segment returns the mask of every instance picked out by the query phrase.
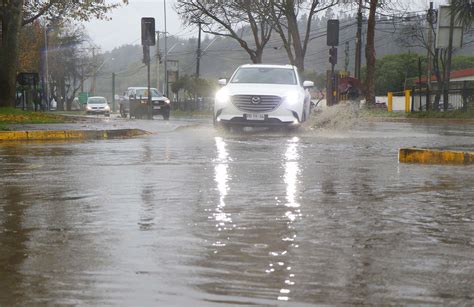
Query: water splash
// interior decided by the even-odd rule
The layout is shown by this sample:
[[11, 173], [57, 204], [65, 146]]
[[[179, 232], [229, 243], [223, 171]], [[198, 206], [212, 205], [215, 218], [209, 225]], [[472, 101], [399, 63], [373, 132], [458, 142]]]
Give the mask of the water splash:
[[309, 126], [313, 129], [343, 130], [347, 130], [354, 127], [357, 124], [359, 115], [359, 106], [357, 103], [346, 101], [348, 102], [342, 102], [334, 106], [328, 107], [324, 109], [320, 112], [313, 114], [309, 122]]

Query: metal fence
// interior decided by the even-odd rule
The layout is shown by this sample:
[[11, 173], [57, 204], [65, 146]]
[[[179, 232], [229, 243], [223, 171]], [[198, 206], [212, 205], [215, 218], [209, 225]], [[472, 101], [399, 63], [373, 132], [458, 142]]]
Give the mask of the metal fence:
[[172, 104], [173, 106], [173, 110], [177, 110], [187, 112], [211, 112], [213, 107], [214, 101], [214, 97], [197, 97], [196, 99], [190, 98], [184, 99], [180, 99]]
[[[443, 91], [439, 90], [429, 90], [426, 88], [418, 88], [411, 91], [411, 111], [428, 111], [426, 110], [440, 111], [444, 111], [444, 98]], [[461, 110], [466, 111], [471, 108], [474, 108], [474, 88], [470, 88], [464, 87], [465, 88], [449, 89], [448, 93], [447, 110]]]

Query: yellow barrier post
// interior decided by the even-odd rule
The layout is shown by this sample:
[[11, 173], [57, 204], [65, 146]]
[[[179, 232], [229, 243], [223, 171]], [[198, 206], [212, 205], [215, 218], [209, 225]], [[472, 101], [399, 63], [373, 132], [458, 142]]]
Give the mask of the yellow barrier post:
[[410, 107], [411, 91], [409, 90], [405, 90], [405, 113], [409, 113], [410, 111]]
[[388, 112], [392, 112], [393, 102], [393, 92], [389, 92], [387, 93], [388, 99], [388, 107], [387, 105]]

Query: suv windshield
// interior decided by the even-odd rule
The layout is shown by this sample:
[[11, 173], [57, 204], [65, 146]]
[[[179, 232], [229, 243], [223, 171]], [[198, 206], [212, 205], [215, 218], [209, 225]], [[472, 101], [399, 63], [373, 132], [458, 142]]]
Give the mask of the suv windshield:
[[250, 67], [252, 68], [240, 68], [236, 73], [230, 82], [233, 83], [253, 83], [276, 84], [289, 84], [293, 85], [298, 83], [294, 72], [292, 69], [282, 68]]
[[95, 98], [89, 98], [87, 102], [89, 104], [104, 104], [106, 103], [106, 99], [104, 98], [99, 97]]
[[[144, 88], [146, 89], [136, 89], [136, 95], [137, 97], [141, 96], [144, 97], [148, 97], [148, 89]], [[151, 96], [154, 97], [161, 97], [164, 95], [157, 90], [158, 89], [153, 88], [151, 88]]]

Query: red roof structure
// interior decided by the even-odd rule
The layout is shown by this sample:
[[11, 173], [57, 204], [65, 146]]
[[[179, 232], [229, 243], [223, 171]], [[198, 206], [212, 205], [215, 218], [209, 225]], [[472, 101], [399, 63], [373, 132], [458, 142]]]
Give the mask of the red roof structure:
[[[466, 69], [453, 71], [450, 74], [450, 80], [451, 82], [470, 81], [474, 81], [474, 68], [470, 68]], [[427, 81], [427, 77], [422, 77], [420, 81], [416, 78], [414, 82], [417, 84], [421, 82], [422, 83], [426, 83]], [[436, 76], [432, 74], [431, 79], [432, 82], [436, 82], [437, 80]]]

